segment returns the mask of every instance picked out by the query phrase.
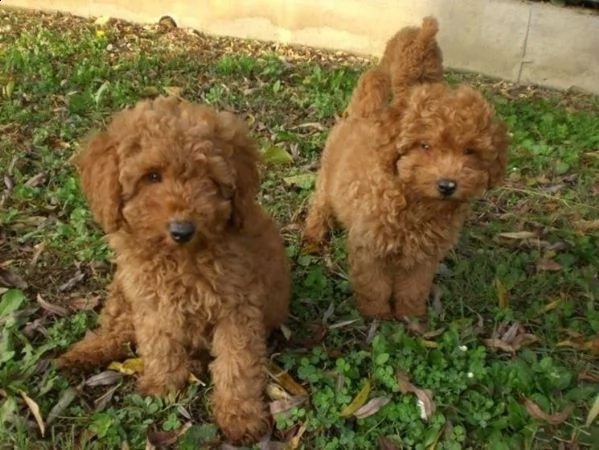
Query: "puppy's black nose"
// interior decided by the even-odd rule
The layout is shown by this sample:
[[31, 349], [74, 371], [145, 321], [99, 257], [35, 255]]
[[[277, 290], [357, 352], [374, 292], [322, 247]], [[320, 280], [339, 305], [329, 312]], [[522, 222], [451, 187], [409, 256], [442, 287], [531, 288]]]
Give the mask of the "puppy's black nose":
[[192, 222], [186, 221], [174, 221], [169, 223], [168, 230], [173, 240], [179, 243], [184, 243], [189, 241], [192, 237], [196, 230], [195, 226]]
[[437, 186], [438, 190], [442, 196], [447, 197], [451, 196], [455, 191], [457, 187], [456, 181], [446, 178], [442, 178], [437, 181]]

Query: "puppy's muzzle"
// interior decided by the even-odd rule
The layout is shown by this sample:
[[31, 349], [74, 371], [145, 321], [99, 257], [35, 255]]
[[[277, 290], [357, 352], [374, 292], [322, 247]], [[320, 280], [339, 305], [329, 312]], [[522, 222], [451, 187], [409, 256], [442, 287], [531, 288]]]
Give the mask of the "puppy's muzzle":
[[175, 242], [183, 244], [191, 240], [196, 230], [195, 226], [192, 222], [188, 221], [171, 221], [168, 226], [168, 230], [171, 237]]

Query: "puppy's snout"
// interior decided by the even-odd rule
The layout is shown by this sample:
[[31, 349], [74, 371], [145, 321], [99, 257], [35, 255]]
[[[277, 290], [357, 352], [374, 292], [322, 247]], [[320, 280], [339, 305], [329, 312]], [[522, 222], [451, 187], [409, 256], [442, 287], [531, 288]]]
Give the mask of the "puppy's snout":
[[169, 233], [173, 240], [179, 243], [184, 243], [190, 241], [194, 234], [196, 230], [195, 226], [192, 222], [188, 221], [173, 221], [169, 223], [168, 229]]
[[446, 178], [442, 178], [437, 181], [437, 188], [440, 194], [445, 197], [449, 197], [456, 191], [457, 187], [457, 182], [454, 180]]

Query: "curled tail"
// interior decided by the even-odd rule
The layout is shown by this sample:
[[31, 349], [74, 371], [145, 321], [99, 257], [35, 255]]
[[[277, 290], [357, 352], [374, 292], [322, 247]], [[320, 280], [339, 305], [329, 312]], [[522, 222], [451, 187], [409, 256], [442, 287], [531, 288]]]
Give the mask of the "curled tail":
[[375, 66], [362, 74], [353, 93], [348, 106], [345, 112], [345, 116], [352, 117], [367, 117], [378, 111], [388, 105], [391, 88], [391, 81], [388, 73]]
[[400, 30], [387, 42], [383, 56], [380, 63], [381, 68], [389, 73], [391, 81], [391, 87], [393, 95], [393, 105], [401, 105], [406, 99], [407, 91], [416, 84], [439, 82], [443, 80], [443, 59], [441, 50], [436, 40], [439, 29], [438, 20], [430, 15], [423, 19], [421, 27], [406, 27]]

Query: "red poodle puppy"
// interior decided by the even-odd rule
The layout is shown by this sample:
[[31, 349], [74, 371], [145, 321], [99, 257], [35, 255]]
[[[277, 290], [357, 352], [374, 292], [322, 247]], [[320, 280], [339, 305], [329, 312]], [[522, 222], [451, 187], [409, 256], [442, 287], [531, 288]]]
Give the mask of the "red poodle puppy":
[[76, 159], [83, 191], [91, 206], [95, 221], [102, 227], [115, 254], [117, 268], [101, 318], [99, 330], [71, 347], [58, 361], [61, 367], [88, 368], [126, 357], [128, 342], [135, 345], [145, 364], [137, 385], [142, 393], [160, 395], [180, 390], [190, 375], [190, 363], [204, 352], [211, 351], [214, 357], [210, 367], [215, 387], [212, 399], [215, 420], [231, 441], [250, 441], [260, 438], [268, 429], [267, 407], [263, 397], [265, 385], [264, 365], [267, 357], [267, 334], [287, 319], [290, 291], [290, 270], [285, 248], [275, 223], [255, 200], [260, 184], [258, 166], [259, 154], [242, 121], [232, 114], [172, 98], [159, 98], [138, 103], [135, 107], [116, 114], [106, 130], [92, 137], [86, 148]]
[[506, 169], [508, 138], [504, 124], [497, 118], [491, 105], [476, 90], [464, 85], [452, 88], [442, 83], [441, 53], [434, 41], [438, 26], [433, 18], [426, 18], [420, 31], [401, 31], [389, 42], [381, 64], [363, 74], [352, 97], [345, 117], [338, 122], [329, 135], [322, 157], [315, 193], [311, 201], [304, 231], [304, 240], [315, 247], [323, 243], [332, 216], [348, 231], [349, 274], [359, 310], [365, 317], [383, 318], [425, 315], [428, 296], [438, 264], [457, 239], [473, 199], [501, 181]]

